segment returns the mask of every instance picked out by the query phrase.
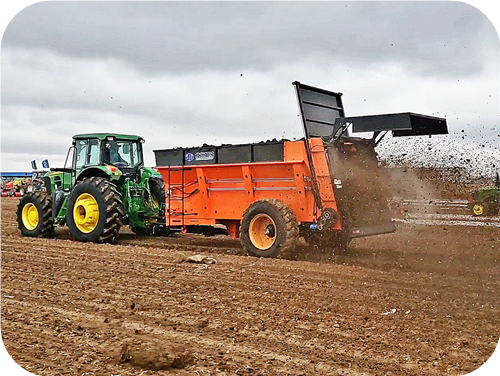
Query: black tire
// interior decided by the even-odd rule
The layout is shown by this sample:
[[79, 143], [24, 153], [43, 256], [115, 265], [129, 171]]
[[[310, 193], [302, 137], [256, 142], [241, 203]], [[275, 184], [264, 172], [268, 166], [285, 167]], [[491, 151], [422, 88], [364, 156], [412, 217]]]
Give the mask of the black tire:
[[[161, 205], [165, 203], [165, 187], [163, 179], [157, 177], [153, 177], [149, 179], [149, 190], [151, 195], [153, 199], [153, 204], [150, 200], [146, 195], [144, 206], [147, 208], [154, 211], [159, 210], [163, 207]], [[149, 236], [153, 235], [153, 230], [151, 226], [144, 227], [136, 226], [130, 227], [132, 232], [139, 236]]]
[[151, 194], [158, 202], [160, 204], [165, 203], [165, 184], [163, 178], [153, 177], [149, 179], [149, 186]]
[[[330, 220], [326, 222], [322, 221], [323, 215], [318, 222], [318, 229], [318, 230], [307, 230], [303, 232], [304, 238], [308, 244], [310, 249], [322, 253], [326, 252], [328, 253], [339, 254], [346, 253], [348, 245], [352, 239], [350, 235], [351, 231], [350, 231], [352, 220], [350, 216], [344, 213], [335, 212], [332, 208], [330, 211]], [[332, 230], [330, 227], [336, 224], [340, 219], [342, 226], [342, 230]], [[319, 228], [321, 223], [322, 225], [322, 232]]]
[[[124, 216], [124, 209], [122, 197], [116, 186], [104, 178], [98, 177], [90, 177], [78, 182], [70, 194], [67, 212], [67, 221], [70, 232], [78, 241], [87, 242], [94, 242], [113, 243], [118, 232], [122, 224], [122, 220]], [[93, 202], [89, 205], [85, 206], [83, 200], [86, 198]], [[97, 214], [95, 220], [93, 214]]]
[[[282, 258], [289, 258], [293, 256], [293, 252], [298, 239], [299, 231], [296, 217], [292, 210], [284, 203], [275, 199], [267, 199], [257, 201], [251, 204], [244, 214], [240, 227], [240, 240], [245, 251], [250, 255], [259, 257]], [[259, 232], [254, 229], [258, 228], [256, 221], [260, 221], [266, 226]], [[250, 230], [251, 225], [254, 230], [252, 233]]]
[[22, 235], [32, 237], [54, 237], [54, 232], [52, 210], [52, 198], [48, 193], [39, 191], [35, 192], [27, 192], [20, 200], [17, 211], [17, 217], [18, 227], [21, 231]]
[[[158, 211], [158, 215], [161, 210], [165, 202], [165, 188], [164, 179], [157, 177], [153, 177], [149, 179], [149, 191], [152, 197], [153, 202], [151, 202], [150, 198], [146, 195], [144, 204], [147, 209], [154, 211]], [[145, 227], [136, 226], [130, 227], [131, 231], [135, 233], [138, 236], [153, 236], [153, 229], [150, 225]], [[158, 235], [168, 236], [170, 233], [167, 228]]]

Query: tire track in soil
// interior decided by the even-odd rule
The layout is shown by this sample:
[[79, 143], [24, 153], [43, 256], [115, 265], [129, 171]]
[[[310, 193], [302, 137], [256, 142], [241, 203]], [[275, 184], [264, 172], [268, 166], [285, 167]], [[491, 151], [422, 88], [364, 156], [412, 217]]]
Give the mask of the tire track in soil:
[[[272, 347], [274, 343], [267, 338], [263, 336], [256, 336], [260, 337], [259, 342], [266, 347]], [[214, 344], [224, 342], [224, 336], [215, 341], [208, 341], [210, 342], [205, 341], [207, 347], [209, 348], [214, 346]], [[45, 262], [40, 262], [40, 266], [39, 269], [41, 269], [46, 262], [46, 260], [49, 259], [54, 262], [57, 258], [49, 255], [44, 255], [43, 259]], [[185, 336], [187, 335], [183, 335], [184, 338], [195, 342], [199, 344], [204, 342], [200, 338]], [[128, 320], [129, 324], [132, 329], [136, 329], [141, 325], [140, 322], [134, 321], [136, 322]], [[288, 362], [292, 361], [298, 365], [305, 364], [303, 359], [298, 358], [288, 359]], [[57, 311], [61, 314], [64, 313], [66, 317], [71, 317], [66, 309], [62, 313], [60, 307]], [[276, 354], [270, 353], [269, 357], [277, 359], [281, 357]], [[244, 350], [236, 352], [252, 353], [249, 348], [244, 348]], [[108, 288], [116, 289], [120, 283], [114, 284], [110, 287], [105, 286]], [[145, 323], [152, 319], [151, 317], [143, 319]], [[62, 278], [58, 278], [58, 284], [64, 282]], [[310, 329], [306, 326], [303, 326], [302, 330], [303, 329], [307, 330]], [[292, 344], [292, 341], [287, 341], [289, 346]], [[21, 257], [22, 255], [18, 251], [17, 256]], [[141, 275], [137, 277], [141, 279], [145, 276]], [[87, 255], [86, 259], [91, 258], [91, 255]], [[101, 271], [97, 269], [96, 273], [101, 273]], [[39, 283], [43, 283], [43, 279], [37, 282]], [[294, 351], [301, 351], [298, 349], [291, 349]], [[60, 253], [56, 250], [54, 250], [53, 253]], [[174, 321], [174, 324], [178, 324], [179, 322]], [[128, 275], [131, 273], [124, 273], [124, 275]], [[51, 304], [58, 304], [52, 301]], [[195, 317], [191, 317], [192, 320], [195, 320]], [[329, 367], [323, 366], [323, 370], [324, 369]], [[19, 275], [14, 275], [15, 277], [19, 277]], [[120, 293], [117, 295], [126, 295]], [[158, 334], [158, 330], [156, 330], [156, 334]], [[60, 256], [59, 259], [63, 259]], [[70, 299], [73, 297], [69, 296]], [[189, 321], [189, 317], [186, 317], [187, 318]], [[101, 321], [103, 320], [101, 316]], [[184, 325], [185, 323], [187, 321], [184, 321]], [[33, 276], [33, 273], [30, 274]], [[54, 307], [53, 310], [56, 310]], [[33, 265], [33, 267], [35, 266], [37, 265]], [[67, 281], [69, 282], [69, 278]], [[79, 304], [80, 306], [83, 304]], [[18, 278], [13, 278], [16, 279]], [[27, 303], [22, 303], [25, 304]], [[94, 308], [96, 307], [91, 307]], [[303, 333], [306, 334], [308, 333]], [[267, 344], [266, 342], [267, 339]], [[234, 348], [233, 351], [234, 353]]]

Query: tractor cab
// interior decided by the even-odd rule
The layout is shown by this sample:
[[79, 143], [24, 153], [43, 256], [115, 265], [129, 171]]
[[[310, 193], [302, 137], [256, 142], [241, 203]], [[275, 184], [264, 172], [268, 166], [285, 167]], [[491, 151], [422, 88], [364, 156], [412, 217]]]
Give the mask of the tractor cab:
[[141, 137], [128, 135], [90, 134], [82, 134], [73, 137], [73, 146], [74, 150], [73, 163], [73, 168], [76, 178], [84, 171], [90, 168], [94, 169], [99, 168], [105, 172], [114, 174], [118, 172], [125, 174], [136, 173], [144, 165], [143, 161], [142, 144], [144, 141]]
[[96, 176], [102, 177], [120, 185], [126, 177], [136, 178], [144, 165], [142, 148], [143, 138], [139, 136], [101, 133], [81, 134], [73, 136], [72, 146], [69, 148], [63, 168], [50, 168], [50, 172], [45, 175], [44, 180], [47, 191], [58, 190], [70, 191], [77, 182], [89, 177]]

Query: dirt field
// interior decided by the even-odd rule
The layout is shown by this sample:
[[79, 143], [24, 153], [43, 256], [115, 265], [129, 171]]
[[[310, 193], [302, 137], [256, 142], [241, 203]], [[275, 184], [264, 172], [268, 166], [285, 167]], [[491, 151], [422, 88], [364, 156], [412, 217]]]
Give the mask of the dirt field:
[[[224, 237], [181, 236], [168, 238], [139, 238], [124, 229], [115, 245], [102, 245], [73, 242], [65, 229], [59, 229], [56, 239], [35, 239], [21, 237], [15, 222], [15, 208], [19, 199], [3, 198], [1, 202], [1, 325], [3, 342], [13, 359], [26, 370], [39, 375], [216, 375], [463, 375], [476, 369], [488, 359], [496, 347], [500, 332], [500, 228], [455, 226], [401, 226], [396, 233], [352, 241], [346, 255], [316, 255], [304, 253], [296, 261], [252, 258], [243, 254], [238, 242]], [[188, 263], [185, 258], [199, 253], [214, 258], [216, 263]]]

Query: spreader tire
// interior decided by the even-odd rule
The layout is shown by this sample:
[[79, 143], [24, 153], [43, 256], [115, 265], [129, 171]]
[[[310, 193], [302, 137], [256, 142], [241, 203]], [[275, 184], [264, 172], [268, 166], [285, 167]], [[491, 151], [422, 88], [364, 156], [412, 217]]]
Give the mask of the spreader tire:
[[98, 177], [90, 177], [78, 182], [70, 194], [67, 212], [67, 221], [70, 232], [78, 241], [87, 242], [94, 242], [113, 243], [118, 232], [122, 224], [122, 219], [124, 216], [124, 208], [121, 195], [116, 186], [104, 178]]
[[244, 214], [240, 227], [240, 240], [245, 251], [252, 256], [276, 258], [289, 258], [293, 253], [294, 248], [298, 239], [299, 232], [296, 217], [292, 210], [284, 203], [275, 199], [266, 199], [257, 201], [251, 204]]
[[17, 218], [18, 226], [23, 236], [36, 237], [52, 237], [54, 233], [52, 210], [52, 198], [48, 193], [39, 191], [37, 192], [27, 192], [20, 200], [17, 211]]

